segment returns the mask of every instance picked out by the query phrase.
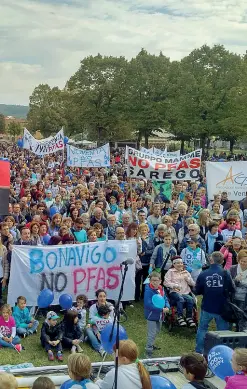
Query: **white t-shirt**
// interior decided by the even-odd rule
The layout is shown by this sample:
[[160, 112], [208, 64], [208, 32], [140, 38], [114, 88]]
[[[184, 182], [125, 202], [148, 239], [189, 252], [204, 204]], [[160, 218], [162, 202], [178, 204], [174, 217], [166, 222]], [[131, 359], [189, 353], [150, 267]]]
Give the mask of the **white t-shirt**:
[[[223, 237], [223, 242], [226, 243], [229, 239], [233, 237], [234, 230], [223, 229], [221, 233]], [[242, 234], [240, 230], [235, 230], [234, 238], [235, 237], [237, 237], [242, 239]]]

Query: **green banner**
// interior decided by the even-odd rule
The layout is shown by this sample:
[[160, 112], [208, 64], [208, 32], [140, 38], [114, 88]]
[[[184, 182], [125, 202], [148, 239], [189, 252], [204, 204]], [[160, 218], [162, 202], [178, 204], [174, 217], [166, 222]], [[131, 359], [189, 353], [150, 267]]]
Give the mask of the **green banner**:
[[152, 193], [153, 201], [156, 202], [163, 202], [166, 200], [171, 200], [172, 186], [172, 180], [160, 181], [153, 180], [152, 185]]

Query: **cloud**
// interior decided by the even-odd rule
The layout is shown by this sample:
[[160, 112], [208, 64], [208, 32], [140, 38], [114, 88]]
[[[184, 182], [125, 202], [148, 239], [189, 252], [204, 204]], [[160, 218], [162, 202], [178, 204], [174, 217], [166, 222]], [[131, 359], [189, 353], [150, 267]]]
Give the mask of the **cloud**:
[[165, 0], [119, 0], [1, 0], [0, 7], [1, 18], [0, 25], [0, 103], [6, 103], [27, 104], [33, 89], [40, 83], [46, 83], [63, 87], [68, 79], [78, 68], [82, 59], [89, 55], [95, 55], [99, 52], [104, 55], [123, 55], [130, 58], [136, 55], [142, 47], [156, 55], [161, 49], [165, 55], [176, 60], [180, 59], [195, 48], [206, 44], [210, 45], [220, 43], [224, 44], [229, 50], [239, 53], [245, 53], [245, 48], [247, 28], [247, 4], [245, 0]]

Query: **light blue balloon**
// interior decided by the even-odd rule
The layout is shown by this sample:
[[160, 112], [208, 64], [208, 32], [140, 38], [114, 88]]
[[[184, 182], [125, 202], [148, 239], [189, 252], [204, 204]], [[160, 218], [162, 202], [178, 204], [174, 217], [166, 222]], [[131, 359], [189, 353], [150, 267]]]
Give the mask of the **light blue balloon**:
[[223, 380], [228, 376], [232, 376], [235, 374], [232, 367], [231, 363], [233, 352], [233, 351], [230, 347], [223, 345], [217, 345], [211, 349], [208, 355], [208, 365], [212, 372], [218, 377]]
[[153, 305], [157, 308], [162, 309], [165, 307], [165, 301], [164, 297], [163, 297], [159, 294], [155, 294], [154, 296], [153, 294], [152, 301]]
[[156, 375], [150, 376], [150, 377], [152, 388], [153, 389], [177, 389], [175, 385], [168, 379], [164, 377]]
[[66, 145], [68, 143], [69, 139], [67, 136], [64, 136], [64, 144]]

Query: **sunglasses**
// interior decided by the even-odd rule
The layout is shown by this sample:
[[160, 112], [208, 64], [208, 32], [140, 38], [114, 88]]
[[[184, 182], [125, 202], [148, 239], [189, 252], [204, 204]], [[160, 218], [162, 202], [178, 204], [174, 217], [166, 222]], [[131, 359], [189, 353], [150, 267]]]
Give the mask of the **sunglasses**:
[[187, 229], [190, 231], [195, 231], [195, 229]]
[[235, 225], [237, 223], [233, 222], [231, 222], [227, 224], [231, 225]]

